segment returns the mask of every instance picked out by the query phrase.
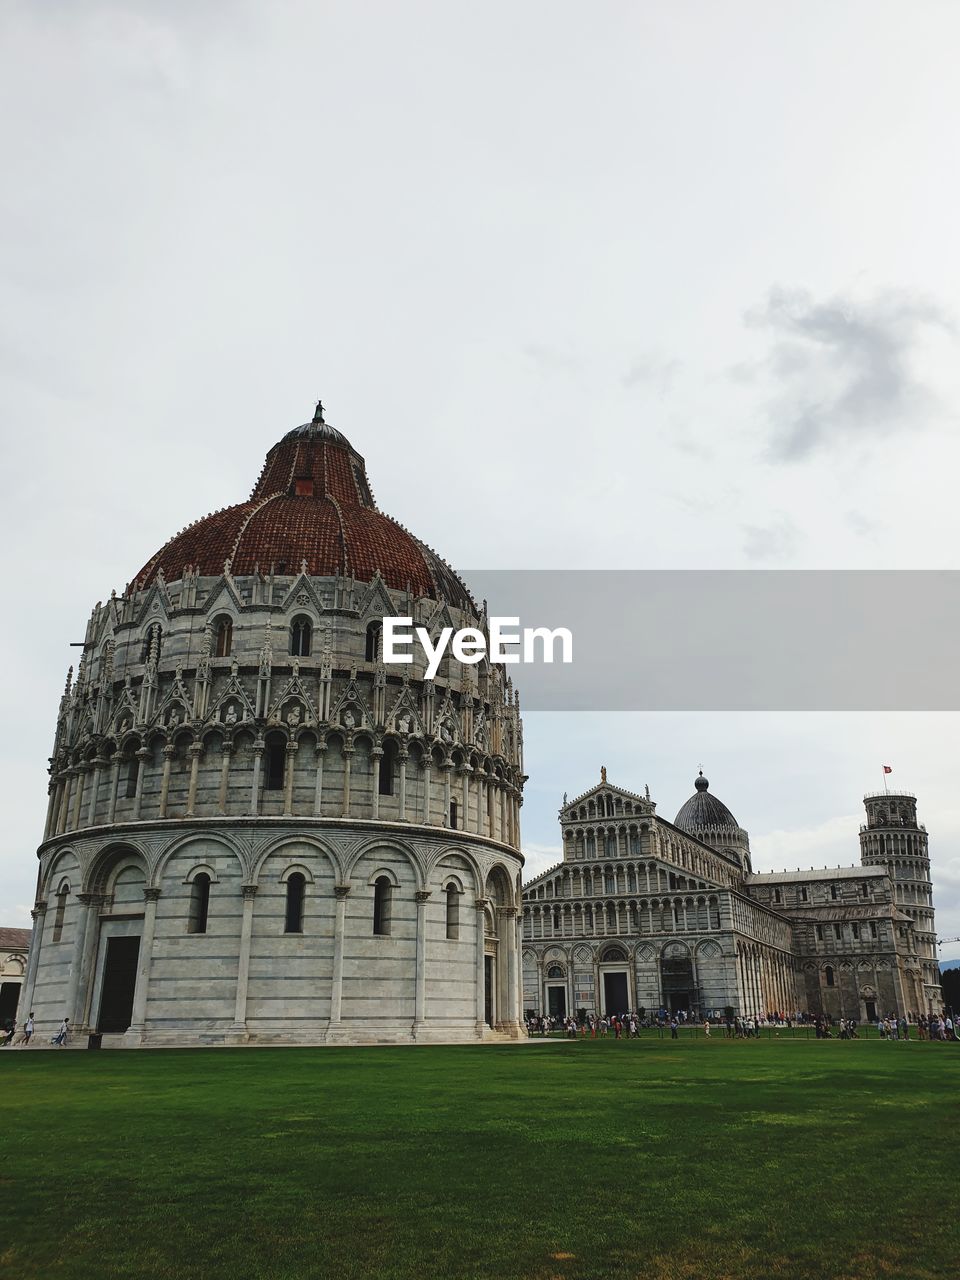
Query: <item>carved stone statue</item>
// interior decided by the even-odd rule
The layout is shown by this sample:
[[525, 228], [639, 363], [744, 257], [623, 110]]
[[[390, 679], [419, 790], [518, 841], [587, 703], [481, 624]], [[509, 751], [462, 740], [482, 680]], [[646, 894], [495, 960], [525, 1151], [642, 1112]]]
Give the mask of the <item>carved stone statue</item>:
[[230, 703], [227, 708], [224, 720], [225, 725], [232, 727], [238, 722], [238, 718], [237, 709], [234, 703]]
[[302, 712], [299, 704], [294, 704], [286, 716], [286, 721], [289, 728], [294, 729], [300, 725]]
[[411, 721], [410, 713], [404, 712], [398, 717], [398, 728], [400, 733], [405, 734], [409, 733]]
[[348, 729], [353, 729], [356, 725], [356, 720], [351, 709], [348, 706], [343, 713], [342, 722], [343, 726]]

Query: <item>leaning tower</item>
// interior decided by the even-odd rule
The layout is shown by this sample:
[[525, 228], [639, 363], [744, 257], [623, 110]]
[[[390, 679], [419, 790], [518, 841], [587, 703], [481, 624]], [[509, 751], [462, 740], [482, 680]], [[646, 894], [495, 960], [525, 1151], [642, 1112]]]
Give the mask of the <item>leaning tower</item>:
[[940, 1007], [941, 997], [927, 831], [917, 821], [916, 798], [911, 792], [881, 792], [867, 794], [864, 798], [867, 821], [860, 829], [861, 861], [864, 866], [886, 866], [893, 885], [897, 907], [914, 922], [918, 958], [921, 963], [925, 1001], [928, 1009]]

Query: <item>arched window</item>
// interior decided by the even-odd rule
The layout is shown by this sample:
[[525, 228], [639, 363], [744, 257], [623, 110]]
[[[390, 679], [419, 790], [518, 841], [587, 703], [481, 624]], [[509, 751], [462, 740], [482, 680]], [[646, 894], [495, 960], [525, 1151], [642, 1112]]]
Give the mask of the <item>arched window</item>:
[[835, 985], [834, 967], [828, 966], [825, 969], [825, 980], [826, 986], [831, 987]]
[[285, 933], [303, 933], [303, 916], [306, 879], [302, 873], [297, 872], [290, 875], [286, 883]]
[[365, 652], [365, 660], [372, 663], [376, 661], [378, 648], [378, 644], [382, 628], [382, 623], [375, 621], [368, 624], [366, 629]]
[[548, 968], [547, 975], [547, 979], [562, 979], [564, 975], [563, 969], [557, 965], [553, 965]]
[[459, 902], [460, 894], [455, 884], [449, 884], [446, 890], [446, 939], [459, 939]]
[[311, 651], [312, 625], [308, 617], [300, 615], [293, 619], [290, 630], [290, 649], [291, 655], [301, 657], [309, 656]]
[[267, 738], [265, 753], [265, 771], [264, 786], [265, 790], [282, 790], [284, 786], [284, 780], [286, 756], [286, 743], [281, 735], [271, 735]]
[[374, 891], [373, 930], [374, 935], [386, 936], [390, 934], [392, 884], [387, 876], [379, 876], [375, 882]]
[[53, 942], [60, 942], [62, 935], [64, 922], [66, 903], [69, 891], [69, 886], [65, 881], [60, 887], [56, 895], [57, 902], [54, 923]]
[[198, 934], [207, 933], [207, 927], [211, 881], [209, 874], [200, 871], [193, 879], [191, 889], [190, 907], [187, 926], [187, 933]]
[[221, 617], [217, 622], [215, 636], [215, 656], [219, 658], [230, 656], [232, 649], [232, 620], [228, 617]]
[[158, 623], [153, 623], [148, 629], [142, 644], [140, 661], [145, 663], [149, 657], [152, 644], [155, 640], [156, 655], [159, 659], [162, 643], [162, 626]]
[[457, 801], [451, 800], [450, 807], [449, 824], [451, 830], [458, 830], [458, 808]]
[[383, 753], [379, 761], [378, 784], [378, 791], [380, 795], [393, 795], [397, 749], [396, 743], [391, 739], [387, 739], [383, 745]]

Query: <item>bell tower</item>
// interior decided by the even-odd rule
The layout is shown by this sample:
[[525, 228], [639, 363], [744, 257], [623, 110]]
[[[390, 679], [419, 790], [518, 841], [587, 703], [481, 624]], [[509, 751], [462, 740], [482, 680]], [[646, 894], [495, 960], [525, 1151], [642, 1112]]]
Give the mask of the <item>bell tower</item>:
[[865, 794], [866, 823], [860, 827], [861, 861], [864, 866], [885, 866], [893, 886], [897, 908], [913, 920], [918, 956], [921, 964], [926, 1010], [939, 1009], [942, 1001], [926, 827], [918, 824], [916, 795], [904, 791], [890, 792], [884, 791]]

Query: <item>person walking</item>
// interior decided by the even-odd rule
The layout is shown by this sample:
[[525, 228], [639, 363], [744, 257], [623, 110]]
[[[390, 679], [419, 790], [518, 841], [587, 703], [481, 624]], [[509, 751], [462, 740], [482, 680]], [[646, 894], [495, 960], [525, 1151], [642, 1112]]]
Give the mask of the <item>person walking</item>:
[[28, 1045], [33, 1034], [35, 1028], [33, 1011], [31, 1011], [25, 1022], [20, 1036], [15, 1042], [16, 1045]]
[[52, 1043], [58, 1047], [64, 1047], [69, 1033], [69, 1019], [65, 1016], [60, 1025], [57, 1035], [52, 1039]]
[[709, 1039], [711, 1032], [711, 1026], [709, 1020], [705, 1018], [703, 1023], [705, 1036]]

